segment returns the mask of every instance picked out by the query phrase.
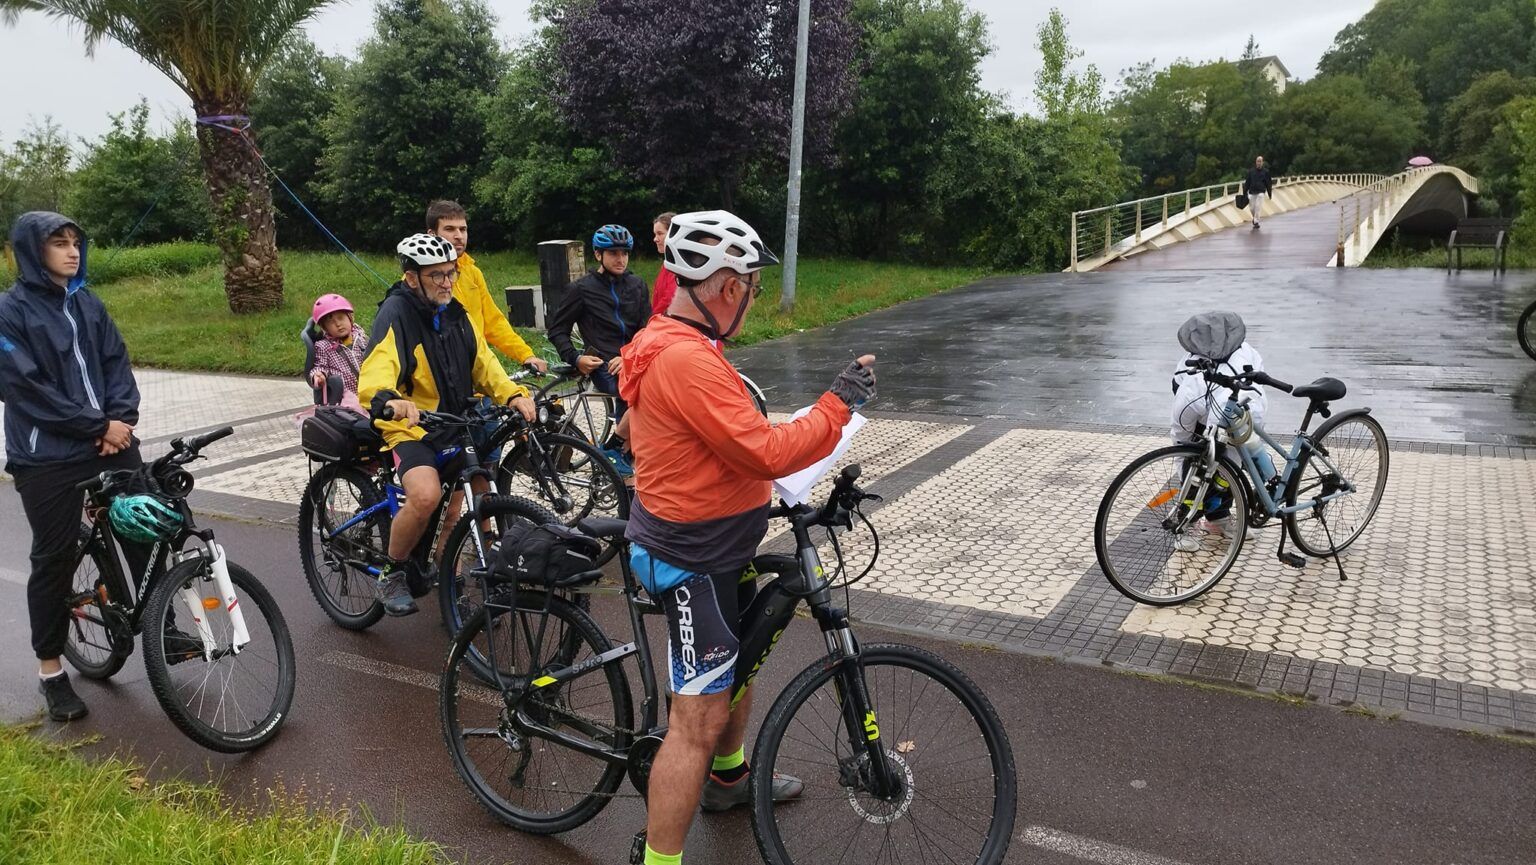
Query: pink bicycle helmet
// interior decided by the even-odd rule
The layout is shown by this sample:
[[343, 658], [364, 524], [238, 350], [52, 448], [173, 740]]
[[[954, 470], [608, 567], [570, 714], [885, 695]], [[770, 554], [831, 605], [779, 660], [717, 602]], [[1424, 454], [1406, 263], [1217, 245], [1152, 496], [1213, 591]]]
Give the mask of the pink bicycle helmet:
[[320, 296], [315, 302], [312, 311], [312, 322], [317, 325], [326, 316], [334, 312], [343, 311], [350, 313], [354, 312], [353, 307], [347, 299], [340, 295], [332, 293]]

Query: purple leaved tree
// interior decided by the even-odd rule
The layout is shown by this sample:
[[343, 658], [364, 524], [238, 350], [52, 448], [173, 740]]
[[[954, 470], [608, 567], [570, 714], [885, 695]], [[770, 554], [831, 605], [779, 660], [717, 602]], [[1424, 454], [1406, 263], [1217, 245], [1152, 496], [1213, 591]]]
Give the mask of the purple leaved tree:
[[[736, 190], [749, 166], [764, 158], [783, 159], [788, 150], [795, 50], [796, 0], [586, 0], [553, 4], [548, 16], [555, 27], [559, 64], [556, 100], [570, 125], [592, 143], [604, 143], [615, 159], [664, 191], [702, 193], [717, 190], [722, 206], [733, 208]], [[826, 163], [832, 158], [834, 122], [851, 108], [855, 78], [852, 62], [859, 35], [848, 11], [852, 0], [812, 0], [805, 142], [806, 161]]]

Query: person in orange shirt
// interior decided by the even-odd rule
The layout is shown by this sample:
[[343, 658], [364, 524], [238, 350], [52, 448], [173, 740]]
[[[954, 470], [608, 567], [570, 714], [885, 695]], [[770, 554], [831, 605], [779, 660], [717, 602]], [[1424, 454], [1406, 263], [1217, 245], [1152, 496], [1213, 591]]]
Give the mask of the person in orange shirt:
[[[760, 270], [779, 262], [748, 224], [724, 210], [676, 215], [666, 238], [664, 267], [677, 276], [678, 288], [666, 315], [656, 317], [621, 350], [620, 394], [630, 406], [619, 431], [633, 448], [636, 484], [627, 531], [635, 574], [667, 614], [671, 700], [668, 733], [652, 765], [645, 858], [647, 865], [677, 865], [696, 808], [719, 812], [748, 802], [749, 789], [744, 740], [751, 702], [750, 687], [733, 709], [730, 703], [739, 639], [739, 613], [756, 593], [755, 581], [741, 578], [767, 530], [772, 480], [810, 466], [832, 452], [853, 409], [874, 396], [874, 355], [851, 361], [803, 418], [773, 426], [760, 414], [736, 370], [721, 353], [720, 341], [737, 333], [762, 287]], [[783, 774], [773, 779], [774, 800], [793, 798], [804, 790], [800, 780]]]

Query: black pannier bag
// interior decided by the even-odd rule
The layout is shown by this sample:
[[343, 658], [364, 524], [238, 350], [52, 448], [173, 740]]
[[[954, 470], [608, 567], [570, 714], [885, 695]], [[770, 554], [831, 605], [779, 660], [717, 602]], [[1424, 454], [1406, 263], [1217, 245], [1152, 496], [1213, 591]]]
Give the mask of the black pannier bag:
[[372, 427], [369, 418], [350, 409], [324, 406], [316, 408], [313, 416], [305, 419], [301, 427], [301, 447], [313, 459], [325, 462], [360, 462], [377, 457], [382, 443], [381, 437]]
[[564, 525], [552, 523], [543, 525], [519, 524], [511, 526], [503, 535], [494, 576], [502, 580], [542, 586], [557, 586], [570, 577], [596, 569], [595, 560], [601, 552], [600, 542]]

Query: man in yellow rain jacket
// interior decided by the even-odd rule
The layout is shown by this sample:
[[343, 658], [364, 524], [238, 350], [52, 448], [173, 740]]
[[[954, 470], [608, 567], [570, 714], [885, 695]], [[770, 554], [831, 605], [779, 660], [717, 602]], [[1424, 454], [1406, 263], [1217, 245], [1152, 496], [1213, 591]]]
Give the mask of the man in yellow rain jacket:
[[412, 589], [427, 584], [410, 557], [440, 499], [442, 475], [460, 472], [462, 460], [453, 431], [427, 431], [418, 425], [421, 410], [463, 413], [481, 393], [518, 410], [530, 422], [535, 407], [526, 389], [511, 381], [460, 302], [453, 298], [453, 286], [458, 277], [457, 252], [446, 239], [419, 233], [403, 240], [397, 247], [404, 275], [387, 293], [373, 322], [369, 352], [360, 368], [358, 394], [382, 434], [407, 500], [392, 522], [388, 553], [390, 561], [378, 579], [377, 591], [388, 615], [403, 616], [416, 612]]
[[528, 366], [541, 373], [548, 371], [548, 363], [535, 355], [533, 350], [511, 325], [507, 317], [495, 303], [483, 274], [467, 251], [469, 233], [466, 210], [454, 200], [439, 200], [431, 203], [426, 214], [427, 233], [443, 238], [453, 245], [458, 256], [459, 278], [453, 289], [453, 298], [463, 305], [473, 324], [488, 344], [522, 365]]

